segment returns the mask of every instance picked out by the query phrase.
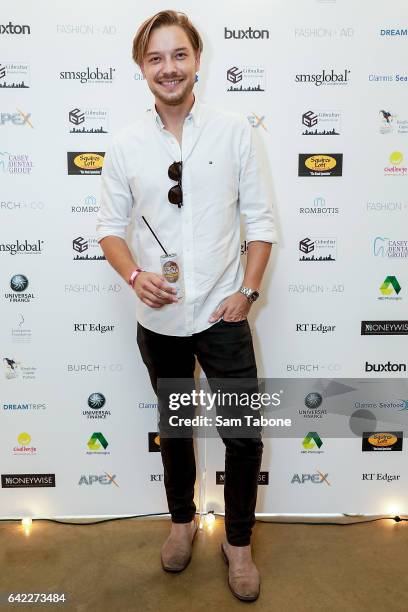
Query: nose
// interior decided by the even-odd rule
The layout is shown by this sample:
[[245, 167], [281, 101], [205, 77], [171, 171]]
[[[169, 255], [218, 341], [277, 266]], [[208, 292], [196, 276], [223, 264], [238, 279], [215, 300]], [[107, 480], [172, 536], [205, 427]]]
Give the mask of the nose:
[[175, 60], [170, 56], [171, 57], [165, 57], [163, 61], [162, 68], [162, 72], [165, 74], [172, 74], [177, 72]]

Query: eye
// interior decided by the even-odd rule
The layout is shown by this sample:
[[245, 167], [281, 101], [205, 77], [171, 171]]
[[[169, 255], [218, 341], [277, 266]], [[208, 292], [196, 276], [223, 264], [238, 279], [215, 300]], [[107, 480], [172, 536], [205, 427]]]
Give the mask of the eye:
[[159, 56], [156, 56], [152, 57], [149, 61], [149, 63], [158, 63], [156, 62], [161, 59], [160, 58]]
[[181, 57], [186, 57], [186, 53], [182, 52], [180, 52], [176, 54], [176, 57], [180, 58]]

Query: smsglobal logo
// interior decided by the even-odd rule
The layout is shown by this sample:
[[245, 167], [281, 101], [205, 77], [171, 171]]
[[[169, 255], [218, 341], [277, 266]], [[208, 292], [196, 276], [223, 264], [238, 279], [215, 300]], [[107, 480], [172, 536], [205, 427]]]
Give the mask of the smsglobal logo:
[[245, 30], [241, 29], [235, 30], [224, 27], [224, 38], [227, 39], [269, 39], [269, 30], [265, 29], [260, 30], [258, 29], [253, 29], [250, 27]]
[[330, 85], [348, 85], [349, 81], [350, 71], [349, 69], [345, 69], [341, 72], [337, 72], [333, 69], [327, 71], [324, 68], [321, 72], [317, 73], [300, 73], [295, 75], [295, 82], [303, 84], [314, 84], [315, 86]]
[[111, 67], [103, 69], [97, 66], [93, 69], [88, 66], [84, 70], [80, 71], [61, 71], [59, 79], [64, 80], [78, 80], [82, 84], [92, 83], [111, 84], [114, 79], [114, 75], [116, 68]]
[[27, 239], [23, 242], [21, 242], [17, 239], [14, 243], [0, 243], [0, 254], [5, 252], [11, 255], [22, 254], [41, 254], [43, 251], [44, 240], [38, 240], [30, 244]]

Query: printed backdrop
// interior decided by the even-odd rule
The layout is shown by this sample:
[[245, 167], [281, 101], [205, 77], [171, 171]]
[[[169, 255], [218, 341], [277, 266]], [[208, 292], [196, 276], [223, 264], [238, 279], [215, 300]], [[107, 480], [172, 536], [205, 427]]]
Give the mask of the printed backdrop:
[[[204, 36], [204, 53], [195, 91], [201, 100], [244, 114], [252, 125], [281, 235], [264, 279], [262, 297], [252, 308], [250, 318], [261, 377], [302, 380], [303, 396], [292, 411], [301, 435], [266, 440], [257, 512], [311, 514], [408, 512], [408, 477], [402, 468], [408, 449], [402, 444], [408, 409], [406, 339], [407, 261], [408, 73], [406, 65], [408, 30], [405, 1], [396, 0], [386, 7], [378, 0], [367, 5], [349, 0], [267, 0], [197, 3], [180, 0], [175, 8], [187, 12]], [[17, 0], [3, 12], [0, 28], [0, 282], [2, 371], [0, 381], [0, 505], [2, 517], [39, 516], [102, 516], [166, 512], [161, 459], [156, 430], [156, 400], [136, 343], [135, 295], [104, 259], [94, 236], [103, 156], [112, 134], [152, 105], [152, 96], [131, 56], [132, 39], [141, 21], [165, 6], [155, 0], [143, 3], [90, 0], [85, 3]], [[223, 511], [224, 448], [220, 439], [199, 439], [197, 446], [198, 473], [197, 500], [200, 510]], [[346, 397], [342, 409], [350, 423], [363, 419], [363, 432], [337, 437], [327, 430], [327, 387], [322, 381], [334, 378], [358, 379], [361, 392], [353, 401]], [[369, 387], [374, 380], [384, 379], [385, 387]], [[242, 235], [242, 257], [245, 262], [246, 242]]]

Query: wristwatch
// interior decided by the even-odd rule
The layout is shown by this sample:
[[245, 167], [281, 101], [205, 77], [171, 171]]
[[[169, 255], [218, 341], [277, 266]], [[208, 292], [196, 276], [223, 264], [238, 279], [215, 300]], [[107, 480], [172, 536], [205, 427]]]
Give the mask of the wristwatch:
[[259, 298], [260, 294], [257, 290], [255, 290], [242, 286], [239, 291], [244, 295], [245, 295], [249, 302], [252, 303], [256, 301]]

